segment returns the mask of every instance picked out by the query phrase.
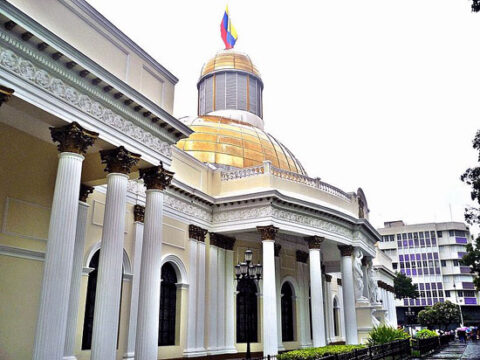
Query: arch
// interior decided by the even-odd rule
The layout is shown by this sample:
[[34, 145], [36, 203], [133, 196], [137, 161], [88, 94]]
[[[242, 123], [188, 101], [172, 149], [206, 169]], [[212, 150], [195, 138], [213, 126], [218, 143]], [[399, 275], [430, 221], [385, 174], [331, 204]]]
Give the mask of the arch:
[[163, 265], [167, 263], [171, 263], [172, 264], [176, 274], [177, 278], [177, 284], [188, 285], [189, 283], [186, 268], [183, 262], [177, 255], [171, 254], [167, 254], [162, 257], [161, 262], [161, 267], [163, 267]]
[[[85, 268], [83, 269], [91, 267], [89, 265], [92, 260], [93, 257], [96, 253], [101, 247], [101, 241], [99, 241], [92, 245], [89, 250], [86, 254], [84, 258], [84, 262], [83, 266]], [[132, 268], [130, 259], [125, 249], [123, 249], [123, 258], [122, 262], [123, 270], [123, 275], [127, 278], [131, 278], [132, 274]]]
[[294, 297], [298, 296], [299, 292], [299, 289], [297, 281], [295, 278], [289, 275], [287, 275], [281, 280], [280, 284], [280, 288], [282, 288], [283, 284], [287, 282], [292, 286], [293, 294]]
[[281, 315], [282, 337], [282, 341], [285, 342], [290, 341], [294, 341], [294, 290], [292, 285], [289, 281], [285, 281], [281, 287]]

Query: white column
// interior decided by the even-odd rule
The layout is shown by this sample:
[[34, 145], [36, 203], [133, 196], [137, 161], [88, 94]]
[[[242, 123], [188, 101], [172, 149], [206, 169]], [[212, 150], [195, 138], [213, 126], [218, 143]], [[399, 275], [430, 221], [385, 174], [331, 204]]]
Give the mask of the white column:
[[365, 255], [362, 259], [362, 263], [363, 283], [364, 284], [363, 291], [363, 295], [366, 299], [370, 299], [369, 293], [369, 289], [368, 272], [367, 266], [368, 262], [368, 259]]
[[33, 360], [54, 360], [63, 358], [64, 352], [72, 270], [77, 221], [78, 203], [83, 156], [79, 154], [68, 152], [60, 152], [50, 219], [48, 239], [44, 267], [39, 309], [33, 353]]
[[209, 309], [211, 309], [208, 314], [208, 346], [207, 350], [211, 353], [216, 351], [217, 347], [217, 311], [216, 313], [217, 305], [217, 274], [218, 270], [217, 265], [217, 247], [210, 244], [209, 257]]
[[217, 250], [217, 310], [217, 351], [223, 352], [225, 348], [225, 282], [225, 249], [219, 247]]
[[107, 177], [107, 189], [101, 247], [99, 262], [93, 327], [91, 360], [115, 360], [118, 328], [119, 309], [122, 281], [122, 269], [126, 203], [126, 199], [128, 176], [121, 173], [109, 173]]
[[144, 228], [143, 222], [135, 221], [134, 226], [134, 251], [133, 272], [130, 308], [128, 333], [127, 346], [123, 359], [134, 359], [135, 349], [136, 330], [137, 326], [138, 302], [139, 292], [140, 276], [141, 260]]
[[225, 255], [225, 264], [226, 268], [225, 275], [225, 306], [226, 310], [225, 335], [225, 340], [226, 352], [233, 353], [231, 352], [236, 352], [234, 335], [235, 333], [235, 321], [234, 298], [235, 297], [234, 290], [234, 276], [233, 269], [234, 271], [233, 258], [233, 250], [227, 249]]
[[311, 329], [311, 314], [310, 299], [311, 295], [310, 290], [310, 280], [309, 265], [306, 263], [302, 264], [303, 268], [304, 280], [305, 297], [304, 301], [305, 315], [305, 321], [304, 325], [305, 329], [307, 347], [313, 346], [312, 332]]
[[316, 247], [310, 246], [309, 254], [310, 270], [311, 301], [313, 344], [314, 347], [326, 346], [325, 335], [324, 320], [325, 320], [323, 304], [322, 283], [322, 278], [320, 260], [320, 246]]
[[135, 351], [135, 360], [150, 360], [157, 359], [158, 355], [158, 337], [160, 302], [161, 266], [161, 255], [163, 232], [163, 191], [157, 188], [153, 188], [147, 184], [144, 229], [144, 234], [142, 252], [138, 306], [137, 329]]
[[283, 350], [285, 349], [283, 345], [282, 336], [282, 331], [281, 308], [281, 287], [280, 280], [281, 282], [280, 275], [280, 256], [275, 256], [275, 270], [276, 284], [276, 288], [277, 318], [277, 328], [278, 348], [279, 350]]
[[[342, 285], [338, 286], [338, 294], [340, 310], [340, 325], [341, 331], [340, 331], [342, 339], [345, 341], [346, 339], [345, 320], [344, 314], [343, 295], [343, 282]], [[337, 279], [337, 283], [338, 285], [338, 280]]]
[[78, 207], [78, 212], [73, 261], [70, 290], [69, 303], [69, 307], [66, 334], [64, 356], [64, 360], [75, 360], [75, 344], [79, 302], [81, 281], [83, 265], [83, 260], [86, 230], [88, 210], [90, 206], [85, 202], [79, 200]]
[[299, 339], [298, 339], [300, 347], [302, 348], [307, 346], [307, 329], [306, 324], [310, 322], [307, 316], [307, 311], [308, 303], [306, 304], [305, 300], [306, 296], [308, 300], [308, 284], [305, 283], [304, 270], [304, 264], [301, 260], [300, 255], [297, 250], [297, 260], [296, 264], [297, 268], [297, 279], [299, 286], [299, 295], [298, 293], [299, 301], [299, 321], [297, 321], [298, 326], [299, 330]]
[[201, 352], [205, 352], [205, 314], [206, 298], [205, 300], [206, 293], [205, 264], [205, 247], [204, 236], [202, 241], [197, 243], [197, 249], [198, 256], [197, 281], [197, 307], [196, 314], [197, 312], [196, 331], [196, 348]]
[[389, 311], [391, 315], [391, 321], [393, 325], [397, 325], [397, 318], [396, 307], [395, 302], [394, 293], [389, 291], [388, 294], [390, 306], [390, 310]]
[[[333, 301], [331, 287], [331, 283], [332, 277], [326, 273], [326, 307], [328, 323], [328, 327], [327, 338], [328, 342], [330, 342], [334, 341], [335, 337], [334, 326], [334, 316]], [[329, 278], [327, 277], [330, 276]]]
[[324, 274], [325, 270], [324, 266], [321, 266], [322, 276], [322, 289], [323, 301], [324, 319], [323, 324], [324, 322], [325, 339], [325, 343], [328, 344], [329, 338], [329, 329], [330, 327], [329, 320], [327, 296], [326, 285], [325, 276]]
[[357, 324], [355, 302], [352, 262], [352, 254], [353, 248], [350, 246], [340, 246], [341, 256], [341, 270], [342, 276], [343, 298], [343, 306], [346, 328], [346, 344], [358, 344]]
[[275, 270], [274, 249], [274, 240], [267, 240], [262, 240], [263, 258], [263, 336], [264, 356], [271, 355], [277, 355], [278, 353], [277, 314], [276, 287]]
[[197, 316], [196, 312], [197, 308], [197, 260], [198, 262], [197, 253], [197, 240], [190, 238], [189, 242], [190, 272], [189, 276], [190, 280], [189, 283], [190, 285], [188, 291], [189, 292], [188, 301], [187, 331], [186, 348], [184, 352], [185, 354], [192, 353], [196, 351], [196, 337], [197, 329], [196, 320]]

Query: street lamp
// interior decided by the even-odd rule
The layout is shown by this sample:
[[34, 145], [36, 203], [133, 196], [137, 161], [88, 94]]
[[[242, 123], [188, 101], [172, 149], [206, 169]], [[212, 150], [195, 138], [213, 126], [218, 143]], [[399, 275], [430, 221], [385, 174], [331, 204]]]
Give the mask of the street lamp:
[[250, 310], [248, 308], [249, 302], [247, 301], [248, 297], [251, 293], [252, 286], [247, 286], [252, 283], [257, 284], [260, 279], [261, 281], [263, 269], [261, 264], [252, 264], [252, 260], [253, 254], [251, 250], [247, 249], [244, 257], [245, 261], [240, 263], [235, 266], [235, 272], [236, 280], [241, 284], [245, 286], [238, 286], [241, 295], [243, 295], [245, 300], [244, 309], [244, 316], [246, 328], [246, 338], [247, 344], [246, 359], [251, 360], [250, 341], [250, 333], [248, 317]]
[[460, 313], [460, 318], [461, 322], [460, 327], [463, 327], [464, 322], [463, 319], [463, 315], [461, 305], [459, 304], [458, 297], [456, 289], [456, 285], [457, 284], [453, 283], [453, 287], [455, 292], [455, 296], [456, 302], [459, 307]]

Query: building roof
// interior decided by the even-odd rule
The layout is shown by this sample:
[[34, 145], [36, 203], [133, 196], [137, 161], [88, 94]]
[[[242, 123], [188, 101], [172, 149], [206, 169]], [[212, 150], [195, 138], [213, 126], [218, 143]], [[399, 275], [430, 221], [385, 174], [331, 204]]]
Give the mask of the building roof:
[[220, 70], [224, 70], [231, 69], [243, 71], [247, 72], [256, 76], [260, 78], [260, 74], [248, 55], [237, 51], [237, 50], [230, 49], [228, 50], [222, 50], [217, 52], [216, 55], [206, 62], [202, 68], [201, 73], [201, 77]]

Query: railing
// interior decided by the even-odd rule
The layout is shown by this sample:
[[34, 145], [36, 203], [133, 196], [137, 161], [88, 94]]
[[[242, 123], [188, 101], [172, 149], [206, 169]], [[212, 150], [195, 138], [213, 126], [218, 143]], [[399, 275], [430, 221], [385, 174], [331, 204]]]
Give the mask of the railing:
[[448, 343], [454, 339], [454, 335], [442, 335], [442, 336], [423, 339], [412, 339], [412, 349], [418, 352], [419, 355], [422, 356], [436, 351], [440, 348], [444, 346], [448, 345]]
[[334, 186], [327, 183], [323, 182], [318, 178], [311, 178], [305, 175], [282, 169], [272, 166], [270, 162], [265, 162], [261, 165], [245, 168], [230, 170], [221, 172], [221, 181], [235, 180], [258, 175], [267, 174], [290, 181], [307, 185], [340, 198], [348, 202], [352, 200], [351, 195]]

